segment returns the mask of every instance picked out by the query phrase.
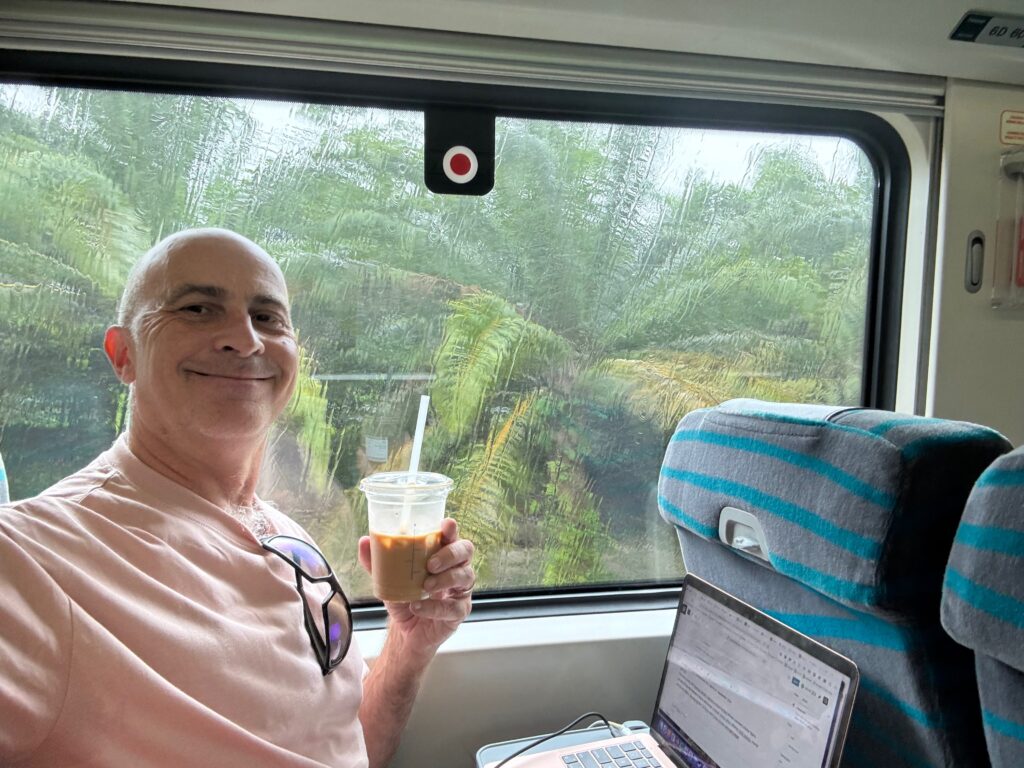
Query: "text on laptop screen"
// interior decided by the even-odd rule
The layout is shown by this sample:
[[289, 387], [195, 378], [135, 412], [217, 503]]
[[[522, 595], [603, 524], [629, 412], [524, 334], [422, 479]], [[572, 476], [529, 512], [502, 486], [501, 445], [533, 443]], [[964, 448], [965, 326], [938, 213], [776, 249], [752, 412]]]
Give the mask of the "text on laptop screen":
[[670, 751], [675, 750], [679, 764], [696, 768], [749, 768], [753, 766], [796, 768], [822, 768], [830, 758], [841, 700], [849, 692], [850, 678], [696, 589], [687, 589], [680, 610], [653, 726]]

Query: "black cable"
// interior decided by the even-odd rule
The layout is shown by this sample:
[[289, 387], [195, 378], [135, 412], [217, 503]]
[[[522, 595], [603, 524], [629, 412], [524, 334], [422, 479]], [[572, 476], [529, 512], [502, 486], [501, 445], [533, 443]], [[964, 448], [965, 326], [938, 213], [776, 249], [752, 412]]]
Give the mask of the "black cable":
[[544, 736], [527, 745], [508, 757], [499, 762], [494, 768], [500, 768], [513, 759], [521, 755], [525, 752], [552, 738], [563, 734], [571, 728], [583, 720], [589, 717], [594, 717], [602, 720], [612, 736], [616, 734], [607, 718], [598, 712], [589, 712], [582, 715], [558, 731]]

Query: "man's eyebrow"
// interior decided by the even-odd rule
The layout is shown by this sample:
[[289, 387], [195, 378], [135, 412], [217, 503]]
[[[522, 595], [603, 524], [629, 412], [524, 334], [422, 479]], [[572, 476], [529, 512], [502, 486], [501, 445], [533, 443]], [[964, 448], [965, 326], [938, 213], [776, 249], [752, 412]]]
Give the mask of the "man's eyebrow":
[[280, 299], [271, 295], [262, 294], [254, 297], [251, 303], [261, 305], [270, 305], [287, 313], [289, 309], [288, 305]]
[[180, 286], [166, 298], [167, 303], [173, 303], [186, 296], [193, 293], [215, 298], [224, 298], [227, 292], [222, 288], [215, 286], [191, 284], [185, 284]]
[[[172, 304], [191, 294], [198, 294], [212, 298], [223, 299], [227, 297], [229, 291], [217, 286], [193, 284], [185, 284], [180, 286], [167, 297], [166, 302]], [[253, 297], [252, 304], [273, 306], [285, 312], [289, 311], [288, 305], [279, 298], [268, 294], [260, 294]]]

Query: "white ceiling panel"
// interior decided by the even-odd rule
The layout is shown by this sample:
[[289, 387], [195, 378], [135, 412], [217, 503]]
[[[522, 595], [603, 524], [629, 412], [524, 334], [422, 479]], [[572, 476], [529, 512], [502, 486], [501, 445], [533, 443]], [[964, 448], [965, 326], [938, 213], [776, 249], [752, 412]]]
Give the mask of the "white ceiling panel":
[[265, 0], [156, 0], [152, 4], [180, 6], [539, 39], [838, 66], [1024, 84], [1024, 48], [1010, 48], [951, 41], [948, 35], [968, 10], [1024, 14], [1023, 0], [987, 0], [978, 7], [955, 0], [721, 0], [448, 0], [294, 0], [288, 3]]

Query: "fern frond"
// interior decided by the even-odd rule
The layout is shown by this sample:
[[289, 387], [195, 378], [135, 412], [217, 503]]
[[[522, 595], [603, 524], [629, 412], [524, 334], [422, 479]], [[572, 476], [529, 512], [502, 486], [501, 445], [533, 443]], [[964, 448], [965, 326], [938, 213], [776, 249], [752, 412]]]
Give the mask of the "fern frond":
[[542, 502], [545, 559], [541, 581], [543, 585], [592, 584], [603, 580], [605, 573], [603, 558], [609, 547], [610, 539], [607, 528], [600, 515], [600, 500], [593, 491], [592, 482], [583, 468], [569, 461], [555, 460], [548, 463], [548, 480]]
[[565, 350], [565, 345], [548, 330], [521, 317], [507, 301], [493, 294], [484, 292], [451, 302], [452, 312], [446, 322], [444, 338], [435, 358], [436, 379], [432, 392], [439, 417], [449, 431], [456, 436], [465, 436], [480, 419], [482, 409], [499, 384], [507, 381], [520, 371], [536, 363], [538, 356], [549, 362], [554, 350]]

